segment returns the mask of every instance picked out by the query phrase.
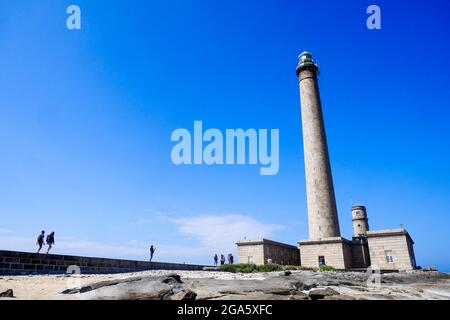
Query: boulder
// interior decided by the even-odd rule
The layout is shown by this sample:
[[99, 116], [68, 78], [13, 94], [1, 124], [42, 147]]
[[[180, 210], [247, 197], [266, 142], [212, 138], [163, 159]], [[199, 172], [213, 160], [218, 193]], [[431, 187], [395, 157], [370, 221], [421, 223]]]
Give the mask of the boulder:
[[319, 288], [313, 289], [308, 292], [308, 296], [313, 300], [324, 299], [324, 297], [331, 296], [339, 295], [340, 293], [333, 289], [329, 287], [325, 288]]
[[73, 288], [65, 290], [60, 294], [76, 295], [78, 299], [99, 300], [169, 300], [173, 298], [178, 299], [192, 300], [196, 298], [196, 293], [184, 290], [181, 278], [178, 274], [170, 274], [166, 276], [146, 277], [134, 277], [123, 279], [97, 282], [80, 288]]
[[14, 295], [13, 290], [11, 289], [9, 289], [4, 292], [0, 293], [0, 297], [3, 298], [15, 298]]

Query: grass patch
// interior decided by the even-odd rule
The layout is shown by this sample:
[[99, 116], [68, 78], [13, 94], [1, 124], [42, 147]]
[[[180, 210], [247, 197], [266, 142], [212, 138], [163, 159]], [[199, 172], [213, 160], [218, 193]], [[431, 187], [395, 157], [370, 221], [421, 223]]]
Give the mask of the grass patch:
[[304, 270], [317, 272], [319, 268], [311, 267], [297, 266], [287, 265], [282, 267], [284, 268], [282, 269], [287, 270]]
[[[235, 273], [245, 273], [268, 272], [272, 272], [290, 270], [305, 270], [317, 272], [320, 269], [312, 267], [296, 266], [289, 265], [269, 264], [262, 265], [248, 264], [227, 264], [219, 266], [220, 271]], [[320, 271], [334, 271], [335, 269], [330, 266], [321, 266]]]
[[229, 272], [234, 273], [247, 273], [256, 272], [257, 268], [258, 267], [254, 264], [232, 264], [234, 265], [228, 264], [224, 264], [226, 265], [222, 265], [219, 267], [221, 271]]
[[323, 272], [335, 271], [335, 268], [331, 266], [326, 265], [322, 265], [321, 267], [320, 265], [320, 271]]
[[284, 268], [282, 269], [287, 270], [302, 270], [302, 267], [301, 266], [297, 266], [287, 265], [282, 267]]
[[282, 271], [284, 270], [282, 266], [277, 264], [267, 264], [263, 265], [257, 266], [258, 270], [258, 272], [269, 272]]
[[222, 265], [219, 267], [221, 271], [229, 272], [234, 273], [245, 273], [262, 272], [266, 272], [283, 271], [284, 270], [282, 266], [277, 264], [272, 264], [260, 265], [258, 266], [254, 264], [235, 264], [231, 265], [229, 264], [225, 264], [227, 265]]

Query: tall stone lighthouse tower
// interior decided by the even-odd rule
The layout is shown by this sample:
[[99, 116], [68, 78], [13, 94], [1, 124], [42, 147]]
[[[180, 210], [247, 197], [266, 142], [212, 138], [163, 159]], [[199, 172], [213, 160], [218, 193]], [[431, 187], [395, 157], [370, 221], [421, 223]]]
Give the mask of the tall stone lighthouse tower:
[[317, 77], [318, 73], [318, 66], [314, 63], [311, 53], [307, 52], [303, 52], [299, 57], [299, 63], [296, 71], [299, 79], [301, 102], [302, 128], [303, 134], [307, 197], [309, 229], [309, 240], [319, 240], [332, 237], [340, 237], [340, 231], [331, 170], [326, 137]]

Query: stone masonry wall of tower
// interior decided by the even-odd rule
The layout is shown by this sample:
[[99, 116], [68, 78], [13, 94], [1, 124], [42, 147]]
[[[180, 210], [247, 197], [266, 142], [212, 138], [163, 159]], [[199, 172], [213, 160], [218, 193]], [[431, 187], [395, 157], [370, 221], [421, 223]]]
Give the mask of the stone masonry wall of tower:
[[303, 133], [304, 151], [308, 212], [309, 230], [309, 237], [312, 241], [330, 237], [336, 237], [340, 236], [340, 231], [330, 164], [321, 103], [319, 92], [317, 74], [318, 69], [309, 53], [303, 53], [300, 57], [300, 61], [297, 71], [299, 82], [301, 101], [302, 127]]

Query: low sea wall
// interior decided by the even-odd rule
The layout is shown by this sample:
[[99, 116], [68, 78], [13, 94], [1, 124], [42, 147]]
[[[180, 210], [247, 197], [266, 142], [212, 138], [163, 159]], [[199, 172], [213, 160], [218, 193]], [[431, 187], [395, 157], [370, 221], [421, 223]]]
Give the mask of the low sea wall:
[[41, 254], [12, 251], [4, 251], [0, 250], [0, 275], [17, 275], [40, 274], [62, 274], [69, 273], [73, 270], [78, 270], [83, 274], [96, 274], [121, 273], [151, 270], [203, 270], [203, 265], [197, 265], [172, 263], [152, 262], [102, 258], [63, 255]]

